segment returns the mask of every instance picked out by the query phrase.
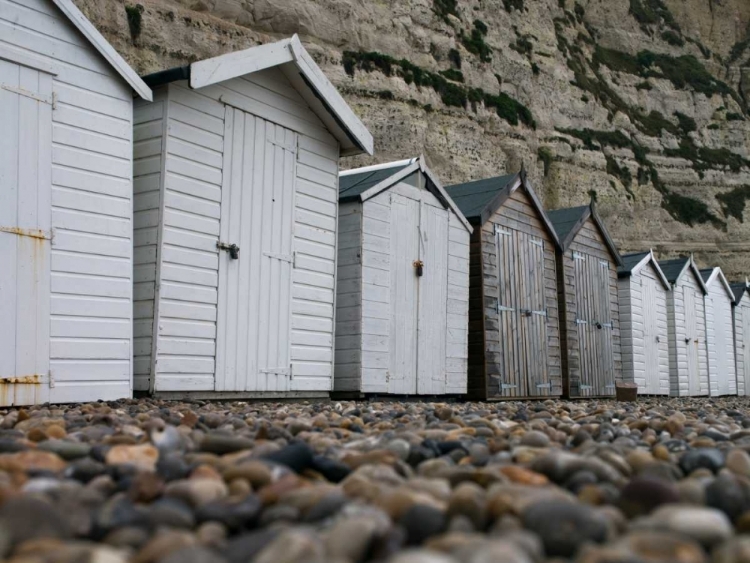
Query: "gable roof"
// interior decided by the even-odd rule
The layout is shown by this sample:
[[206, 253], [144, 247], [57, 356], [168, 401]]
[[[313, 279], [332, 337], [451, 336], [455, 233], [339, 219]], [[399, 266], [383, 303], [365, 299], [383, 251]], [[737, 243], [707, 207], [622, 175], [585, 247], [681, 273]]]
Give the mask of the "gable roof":
[[595, 204], [593, 202], [588, 205], [561, 209], [546, 212], [550, 221], [557, 232], [561, 245], [562, 250], [566, 251], [588, 219], [592, 220], [598, 229], [617, 265], [621, 266], [623, 262], [615, 243], [611, 238], [603, 222], [597, 212]]
[[676, 285], [686, 272], [691, 271], [704, 294], [706, 294], [707, 290], [702, 275], [695, 262], [692, 255], [680, 257], [675, 259], [660, 261], [659, 265], [670, 284]]
[[618, 269], [618, 278], [625, 278], [637, 273], [650, 263], [656, 272], [659, 279], [666, 289], [670, 289], [670, 285], [654, 255], [652, 250], [647, 252], [633, 253], [621, 256], [622, 260], [622, 264]]
[[280, 69], [314, 112], [340, 142], [343, 156], [363, 153], [373, 154], [373, 137], [338, 92], [302, 45], [296, 33], [293, 37], [276, 42], [252, 47], [196, 62], [186, 66], [154, 73], [144, 77], [145, 82], [154, 87], [178, 80], [189, 80], [190, 88], [197, 89], [275, 67]]
[[401, 171], [416, 161], [416, 158], [406, 160], [371, 166], [350, 170], [340, 172], [339, 183], [339, 202], [343, 202], [359, 200], [359, 196], [366, 191], [386, 179]]
[[738, 305], [742, 299], [742, 298], [746, 293], [750, 293], [750, 289], [746, 282], [730, 284], [732, 290], [734, 295], [734, 301], [735, 305]]
[[52, 0], [68, 19], [86, 38], [92, 45], [142, 99], [152, 102], [152, 91], [148, 86], [117, 52], [74, 4], [71, 0]]
[[723, 286], [731, 300], [734, 301], [735, 297], [734, 292], [733, 292], [720, 267], [715, 267], [700, 270], [701, 275], [707, 288], [717, 281]]
[[490, 178], [449, 186], [446, 190], [470, 222], [481, 225], [490, 219], [517, 189], [523, 189], [527, 195], [557, 247], [561, 247], [557, 232], [548, 217], [539, 199], [528, 180], [524, 170], [518, 173]]
[[[365, 167], [341, 172], [339, 176], [339, 189], [340, 201], [354, 201], [358, 200], [364, 202], [401, 181], [414, 173], [423, 173], [427, 180], [426, 187], [447, 208], [451, 209], [470, 233], [474, 230], [463, 214], [445, 190], [442, 185], [426, 165], [424, 157], [420, 157], [379, 165]], [[344, 186], [345, 194], [342, 199], [342, 182]]]

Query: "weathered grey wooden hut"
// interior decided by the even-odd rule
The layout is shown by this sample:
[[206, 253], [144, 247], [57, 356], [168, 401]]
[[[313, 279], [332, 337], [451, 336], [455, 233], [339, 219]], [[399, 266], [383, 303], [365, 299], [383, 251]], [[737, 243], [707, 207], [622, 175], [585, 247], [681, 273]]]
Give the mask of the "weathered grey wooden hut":
[[720, 267], [700, 270], [707, 290], [706, 300], [706, 314], [709, 390], [710, 396], [737, 395], [737, 378], [733, 327], [732, 306], [735, 296]]
[[0, 0], [0, 261], [0, 406], [118, 399], [132, 395], [132, 149], [133, 96], [151, 100], [151, 91], [70, 0]]
[[672, 289], [667, 296], [669, 336], [670, 372], [670, 395], [678, 397], [709, 395], [706, 329], [705, 296], [707, 291], [699, 270], [691, 255], [681, 258], [660, 262], [660, 266]]
[[558, 297], [560, 315], [563, 385], [564, 394], [570, 397], [612, 396], [615, 392], [615, 381], [622, 379], [622, 368], [617, 270], [623, 263], [615, 244], [608, 233], [592, 202], [590, 205], [550, 211], [548, 215], [562, 245], [557, 254]]
[[485, 179], [447, 187], [448, 192], [475, 229], [471, 239], [471, 250], [469, 362], [469, 396], [479, 399], [526, 398], [562, 395], [562, 381], [555, 257], [560, 241], [525, 173], [515, 174]]
[[358, 395], [381, 393], [413, 395], [465, 394], [467, 389], [467, 346], [469, 291], [469, 239], [472, 228], [427, 166], [423, 157], [341, 172], [339, 183], [339, 228], [336, 327], [335, 391]]
[[623, 264], [618, 271], [618, 281], [623, 372], [623, 379], [637, 383], [639, 394], [656, 395], [670, 395], [670, 377], [668, 331], [668, 296], [671, 288], [652, 251], [622, 255]]
[[737, 380], [737, 394], [744, 396], [750, 394], [750, 289], [746, 282], [731, 285], [734, 294], [733, 311], [734, 342]]
[[209, 397], [327, 396], [333, 385], [333, 343], [339, 156], [372, 151], [372, 137], [295, 37], [149, 75], [146, 80], [155, 90], [155, 103], [137, 106], [135, 133], [135, 239], [136, 271], [135, 336], [136, 388], [166, 396], [188, 394]]

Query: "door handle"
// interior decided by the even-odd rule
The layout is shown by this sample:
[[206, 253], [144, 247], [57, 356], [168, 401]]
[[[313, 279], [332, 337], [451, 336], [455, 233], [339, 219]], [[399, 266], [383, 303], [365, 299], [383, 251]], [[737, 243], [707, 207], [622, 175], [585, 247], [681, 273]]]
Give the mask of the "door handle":
[[217, 242], [217, 249], [224, 250], [228, 252], [230, 256], [230, 258], [235, 260], [239, 258], [239, 254], [240, 248], [235, 244], [230, 244], [219, 242]]

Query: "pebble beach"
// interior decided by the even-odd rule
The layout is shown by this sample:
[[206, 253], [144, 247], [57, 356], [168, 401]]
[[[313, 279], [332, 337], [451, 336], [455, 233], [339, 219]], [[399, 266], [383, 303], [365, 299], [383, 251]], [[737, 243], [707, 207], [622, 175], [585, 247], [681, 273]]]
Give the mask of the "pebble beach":
[[709, 399], [642, 399], [634, 403], [553, 400], [523, 403], [337, 402], [262, 403], [242, 402], [172, 402], [149, 399], [0, 411], [0, 559], [17, 563], [314, 563], [355, 563], [373, 561], [400, 563], [539, 563], [552, 560], [588, 563], [685, 562], [743, 563], [750, 560], [750, 418], [746, 397]]

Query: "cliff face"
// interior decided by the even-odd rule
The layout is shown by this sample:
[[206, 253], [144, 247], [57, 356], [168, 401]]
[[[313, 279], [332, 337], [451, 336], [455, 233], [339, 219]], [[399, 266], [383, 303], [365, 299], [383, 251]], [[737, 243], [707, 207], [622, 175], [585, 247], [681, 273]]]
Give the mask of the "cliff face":
[[750, 2], [743, 0], [171, 0], [76, 0], [80, 8], [139, 72], [147, 73], [298, 33], [308, 49], [375, 136], [377, 156], [345, 159], [344, 168], [423, 154], [446, 184], [525, 168], [548, 208], [583, 204], [593, 197], [623, 253], [653, 247], [662, 258], [694, 250], [701, 265], [721, 265], [732, 279], [743, 279], [750, 270], [750, 212], [744, 209], [750, 194]]

